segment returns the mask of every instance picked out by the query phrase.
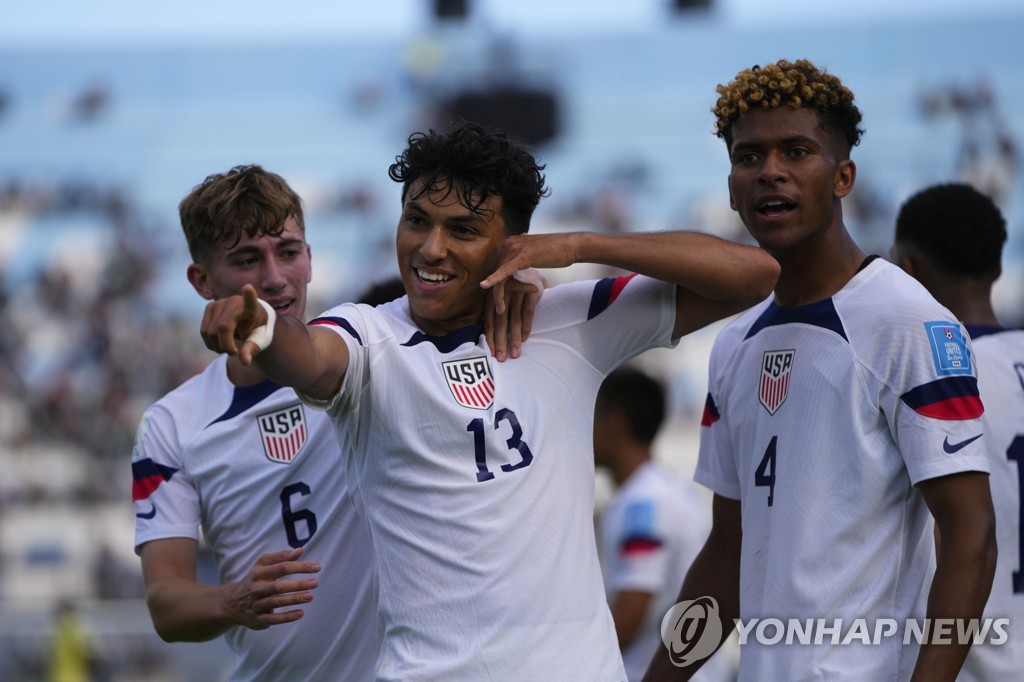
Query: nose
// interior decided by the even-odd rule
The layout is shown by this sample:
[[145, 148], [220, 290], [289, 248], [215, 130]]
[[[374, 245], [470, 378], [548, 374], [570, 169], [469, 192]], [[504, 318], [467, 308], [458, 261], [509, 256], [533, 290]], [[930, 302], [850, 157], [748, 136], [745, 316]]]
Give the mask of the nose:
[[771, 151], [765, 155], [758, 176], [759, 181], [765, 183], [772, 183], [780, 181], [785, 178], [785, 167], [784, 162], [779, 152], [775, 151]]
[[262, 285], [265, 291], [275, 292], [282, 290], [287, 284], [287, 280], [284, 269], [278, 261], [276, 257], [272, 256], [265, 259], [264, 264], [262, 280]]
[[428, 261], [432, 262], [441, 260], [447, 255], [447, 233], [443, 227], [438, 225], [433, 227], [426, 236], [419, 249], [421, 256]]

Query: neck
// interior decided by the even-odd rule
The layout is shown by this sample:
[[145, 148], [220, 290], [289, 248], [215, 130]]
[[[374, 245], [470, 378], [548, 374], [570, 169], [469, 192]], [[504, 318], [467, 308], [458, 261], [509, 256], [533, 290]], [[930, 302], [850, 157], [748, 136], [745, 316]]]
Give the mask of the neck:
[[609, 468], [611, 474], [617, 486], [622, 486], [636, 470], [651, 458], [650, 446], [634, 445], [622, 449]]
[[812, 242], [784, 253], [773, 254], [781, 265], [781, 273], [775, 289], [775, 303], [784, 306], [799, 306], [827, 299], [842, 289], [856, 273], [867, 256], [853, 240], [844, 226], [840, 224], [839, 229], [825, 234]]
[[939, 281], [929, 283], [927, 287], [937, 301], [948, 309], [961, 322], [968, 325], [987, 326], [1001, 326], [990, 303], [991, 283], [970, 278], [945, 278]]

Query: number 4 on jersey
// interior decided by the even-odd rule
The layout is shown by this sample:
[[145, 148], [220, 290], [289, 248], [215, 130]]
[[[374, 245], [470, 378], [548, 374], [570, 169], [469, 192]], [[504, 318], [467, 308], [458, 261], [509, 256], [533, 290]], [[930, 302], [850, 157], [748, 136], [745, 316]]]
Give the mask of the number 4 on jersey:
[[768, 487], [767, 504], [770, 508], [773, 504], [776, 466], [777, 436], [773, 436], [760, 463], [755, 472], [754, 478], [755, 486], [760, 487]]

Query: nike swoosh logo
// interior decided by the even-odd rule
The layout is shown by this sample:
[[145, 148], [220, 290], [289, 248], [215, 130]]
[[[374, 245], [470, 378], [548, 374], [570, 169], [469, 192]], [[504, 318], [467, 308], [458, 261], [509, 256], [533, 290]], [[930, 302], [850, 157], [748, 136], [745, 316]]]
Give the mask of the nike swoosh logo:
[[155, 505], [151, 504], [151, 510], [146, 513], [141, 513], [137, 512], [136, 515], [138, 518], [147, 519], [151, 519], [155, 517], [156, 511]]
[[948, 440], [948, 435], [945, 439], [943, 445], [943, 450], [947, 453], [951, 454], [956, 452], [967, 446], [969, 444], [982, 437], [983, 433], [955, 444], [951, 444]]

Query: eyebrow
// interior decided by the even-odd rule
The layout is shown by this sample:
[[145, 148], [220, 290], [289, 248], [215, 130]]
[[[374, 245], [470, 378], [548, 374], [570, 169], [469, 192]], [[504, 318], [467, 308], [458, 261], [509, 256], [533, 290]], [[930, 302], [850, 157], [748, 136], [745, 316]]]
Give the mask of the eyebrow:
[[[448, 222], [469, 223], [477, 223], [486, 222], [483, 217], [473, 212], [466, 208], [466, 213], [459, 215], [450, 216], [446, 219]], [[422, 208], [420, 204], [415, 200], [410, 200], [405, 203], [405, 208], [421, 215], [429, 217], [428, 212]]]
[[[787, 137], [781, 139], [781, 146], [789, 146], [795, 144], [808, 144], [817, 147], [822, 146], [819, 142], [813, 138], [803, 135], [795, 135]], [[740, 149], [755, 148], [769, 146], [774, 143], [757, 140], [742, 142], [734, 142], [733, 146], [733, 150]]]
[[[240, 254], [245, 255], [262, 252], [260, 248], [252, 245], [247, 245], [226, 250], [228, 256], [232, 256]], [[284, 238], [279, 240], [275, 246], [275, 250], [285, 247], [290, 247], [303, 244], [303, 240], [296, 238]]]

